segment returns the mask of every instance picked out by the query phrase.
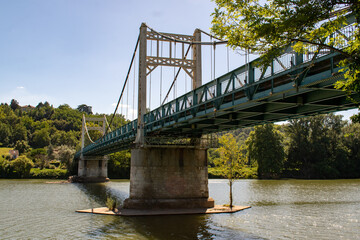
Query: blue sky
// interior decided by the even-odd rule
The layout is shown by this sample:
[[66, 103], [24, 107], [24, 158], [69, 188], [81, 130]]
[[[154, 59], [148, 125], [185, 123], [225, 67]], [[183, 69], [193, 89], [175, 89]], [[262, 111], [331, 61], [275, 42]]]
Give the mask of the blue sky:
[[13, 98], [17, 99], [21, 105], [29, 104], [36, 105], [40, 101], [48, 101], [55, 106], [66, 103], [72, 107], [76, 107], [83, 103], [93, 106], [93, 111], [109, 113], [113, 111], [113, 103], [117, 101], [130, 61], [141, 23], [145, 22], [150, 26], [161, 31], [192, 34], [195, 28], [200, 28], [208, 31], [211, 23], [210, 15], [214, 7], [213, 3], [207, 0], [186, 0], [180, 1], [164, 0], [140, 1], [108, 0], [0, 0], [0, 81], [1, 85], [0, 102], [8, 102]]
[[[61, 104], [67, 103], [74, 108], [84, 103], [93, 107], [93, 112], [104, 113], [112, 113], [120, 93], [128, 68], [141, 23], [145, 22], [153, 28], [159, 31], [188, 34], [192, 34], [196, 27], [209, 32], [211, 24], [211, 14], [215, 6], [211, 0], [153, 0], [149, 1], [141, 0], [0, 0], [0, 83], [2, 91], [0, 91], [0, 102], [8, 102], [15, 97], [21, 105], [31, 104], [35, 106], [41, 101], [48, 101], [56, 107]], [[232, 61], [231, 68], [243, 65], [243, 56], [233, 55], [236, 61]], [[159, 95], [158, 91], [154, 86], [152, 95]], [[225, 70], [217, 70], [217, 75]], [[210, 80], [209, 75], [202, 78]], [[216, 60], [221, 64], [225, 60]], [[152, 105], [158, 104], [153, 100]]]

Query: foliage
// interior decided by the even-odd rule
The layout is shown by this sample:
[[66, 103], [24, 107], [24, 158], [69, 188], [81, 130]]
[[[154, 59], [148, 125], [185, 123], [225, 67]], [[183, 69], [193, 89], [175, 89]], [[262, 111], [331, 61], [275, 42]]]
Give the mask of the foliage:
[[28, 177], [31, 169], [34, 165], [32, 161], [24, 155], [21, 155], [16, 159], [10, 162], [10, 166], [13, 172], [13, 175], [20, 178]]
[[258, 174], [259, 178], [279, 178], [283, 167], [285, 155], [283, 145], [282, 146], [283, 137], [281, 133], [276, 128], [273, 123], [264, 125], [256, 126], [253, 132], [251, 132], [249, 137], [246, 142], [248, 149], [250, 158], [258, 162]]
[[[214, 0], [217, 6], [213, 14], [212, 27], [212, 31], [218, 36], [228, 40], [228, 44], [234, 48], [238, 47], [249, 50], [252, 53], [256, 53], [261, 54], [261, 60], [263, 65], [269, 65], [274, 56], [279, 56], [287, 48], [291, 46], [297, 52], [302, 53], [310, 52], [314, 46], [317, 48], [316, 53], [322, 49], [339, 52], [344, 58], [339, 65], [344, 68], [345, 76], [346, 81], [337, 82], [337, 87], [348, 92], [355, 91], [359, 92], [360, 88], [359, 75], [360, 77], [360, 30], [358, 26], [360, 19], [360, 2], [355, 0], [334, 1], [330, 0], [317, 1], [309, 0], [294, 1], [276, 0], [270, 0], [265, 2], [260, 0]], [[341, 32], [346, 22], [346, 15], [351, 12], [355, 16], [357, 29], [353, 33], [353, 37], [349, 38]]]
[[237, 144], [236, 140], [232, 134], [228, 133], [219, 138], [219, 142], [220, 146], [217, 150], [219, 153], [220, 157], [215, 161], [215, 165], [219, 168], [223, 176], [227, 178], [228, 180], [230, 190], [229, 197], [230, 202], [229, 204], [231, 208], [233, 201], [232, 190], [232, 186], [235, 179], [239, 178], [238, 170], [242, 168], [245, 162], [240, 150], [239, 146]]
[[32, 168], [30, 172], [30, 178], [49, 179], [66, 179], [68, 176], [67, 170], [65, 169], [46, 169]]
[[87, 113], [88, 114], [93, 114], [92, 111], [92, 107], [85, 104], [82, 104], [78, 106], [77, 109], [78, 111]]
[[[255, 167], [245, 165], [245, 166], [240, 169], [233, 169], [238, 173], [236, 173], [239, 178], [246, 179], [255, 179], [258, 177], [257, 172], [257, 166]], [[210, 167], [212, 168], [208, 168], [208, 177], [210, 178], [214, 178], [218, 179], [220, 178], [224, 178], [224, 175], [221, 169], [216, 167]]]
[[29, 150], [30, 146], [29, 146], [27, 141], [23, 140], [18, 140], [15, 144], [14, 149], [18, 150], [20, 155], [21, 154], [22, 154]]
[[36, 148], [42, 148], [49, 145], [50, 143], [51, 138], [50, 137], [50, 133], [49, 128], [43, 128], [39, 130], [36, 130], [33, 134], [31, 144]]
[[291, 120], [290, 123], [286, 129], [286, 134], [289, 139], [288, 144], [287, 161], [285, 165], [286, 171], [286, 176], [291, 177], [314, 178], [336, 178], [341, 176], [341, 165], [347, 162], [347, 150], [342, 142], [342, 130], [345, 124], [345, 122], [341, 120], [341, 116], [337, 116], [333, 114], [327, 115], [320, 115], [312, 117]]
[[[56, 109], [48, 102], [41, 102], [33, 109], [26, 111], [22, 111], [20, 107], [14, 107], [18, 102], [14, 99], [12, 102], [13, 108], [7, 104], [0, 104], [0, 146], [18, 149], [20, 153], [24, 153], [32, 160], [36, 167], [42, 168], [57, 168], [49, 163], [56, 158], [61, 161], [61, 167], [66, 168], [71, 173], [76, 174], [77, 170], [77, 162], [73, 162], [72, 160], [75, 149], [79, 149], [80, 145], [80, 141], [82, 120], [82, 113], [66, 104], [60, 106]], [[114, 177], [129, 178], [130, 161], [129, 152], [124, 160], [113, 158], [115, 161], [109, 163], [115, 166], [112, 172], [110, 170], [110, 176]], [[2, 161], [2, 173], [1, 177], [5, 177], [4, 172], [6, 172], [6, 177], [16, 177], [11, 166], [10, 161]], [[113, 130], [127, 122], [122, 115], [116, 114], [111, 127]], [[100, 132], [90, 131], [91, 136], [95, 139], [101, 136]], [[8, 151], [0, 155], [0, 159], [6, 160], [4, 156], [8, 156]], [[95, 117], [103, 117], [103, 115], [91, 115]], [[112, 115], [107, 116], [108, 120]], [[47, 176], [42, 173], [41, 176]]]
[[76, 151], [72, 148], [66, 145], [63, 145], [56, 148], [56, 153], [55, 157], [59, 160], [60, 160], [61, 164], [65, 167], [69, 169], [71, 167], [75, 152]]
[[108, 174], [109, 178], [113, 178], [128, 179], [130, 178], [130, 169], [131, 155], [130, 150], [124, 150], [126, 151], [121, 151], [116, 153], [110, 154], [110, 157], [108, 163]]
[[13, 99], [12, 99], [10, 103], [10, 105], [11, 109], [15, 111], [15, 110], [20, 108], [19, 103], [17, 100]]
[[354, 123], [360, 123], [360, 113], [359, 113], [357, 114], [356, 114], [350, 117], [351, 121]]
[[116, 206], [117, 202], [116, 204], [116, 199], [109, 197], [107, 197], [106, 204], [106, 205], [110, 211], [111, 211], [115, 210]]
[[220, 157], [216, 159], [215, 164], [218, 168], [221, 168], [224, 177], [230, 180], [238, 178], [238, 173], [233, 169], [238, 169], [244, 165], [244, 160], [241, 154], [239, 146], [237, 144], [236, 140], [232, 134], [228, 133], [219, 138], [219, 142], [220, 146], [216, 151], [218, 152]]
[[12, 169], [10, 163], [11, 162], [3, 158], [0, 158], [0, 178], [10, 178], [12, 174]]
[[30, 159], [35, 163], [35, 167], [40, 167], [38, 168], [42, 169], [49, 166], [49, 162], [47, 158], [47, 153], [46, 149], [42, 148], [36, 148], [38, 149], [33, 149], [27, 154]]
[[360, 178], [360, 123], [356, 123], [354, 124], [348, 125], [343, 128], [342, 135], [342, 143], [346, 150], [347, 155], [345, 159], [343, 159], [347, 161], [338, 161], [336, 165], [342, 175], [339, 177], [348, 178]]
[[0, 159], [3, 155], [4, 157], [2, 158], [5, 158], [5, 156], [9, 155], [9, 150], [12, 150], [12, 148], [8, 148], [0, 147]]
[[5, 146], [9, 146], [11, 142], [11, 130], [10, 126], [7, 125], [7, 124], [0, 122], [0, 142]]

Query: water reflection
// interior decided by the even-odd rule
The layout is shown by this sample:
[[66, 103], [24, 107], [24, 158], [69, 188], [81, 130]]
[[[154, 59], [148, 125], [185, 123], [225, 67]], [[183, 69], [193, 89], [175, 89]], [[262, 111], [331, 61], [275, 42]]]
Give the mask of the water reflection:
[[105, 206], [107, 198], [112, 198], [117, 200], [118, 205], [122, 205], [122, 202], [126, 199], [128, 194], [127, 193], [115, 188], [111, 187], [111, 183], [76, 183], [75, 186], [81, 190], [89, 199], [89, 201], [95, 205], [100, 206]]

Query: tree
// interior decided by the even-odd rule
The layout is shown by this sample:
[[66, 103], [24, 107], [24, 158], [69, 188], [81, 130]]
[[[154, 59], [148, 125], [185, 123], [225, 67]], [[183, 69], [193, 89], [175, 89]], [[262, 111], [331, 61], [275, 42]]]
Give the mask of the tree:
[[12, 137], [11, 129], [9, 125], [4, 123], [0, 122], [0, 144], [4, 144], [2, 145], [7, 146], [10, 144], [10, 140]]
[[32, 146], [36, 148], [42, 148], [49, 145], [50, 143], [50, 133], [48, 128], [43, 128], [39, 130], [37, 130], [35, 131], [32, 137]]
[[30, 146], [29, 146], [27, 141], [23, 140], [18, 140], [15, 145], [14, 148], [14, 149], [19, 151], [19, 154], [25, 153], [28, 149], [29, 151]]
[[347, 178], [359, 178], [360, 176], [360, 123], [356, 123], [349, 125], [345, 126], [342, 130], [342, 135], [343, 135], [341, 139], [342, 143], [346, 148], [347, 156], [348, 161], [346, 162], [342, 161], [338, 163], [338, 168], [343, 170], [342, 173], [342, 177]]
[[282, 145], [283, 138], [282, 134], [275, 128], [274, 124], [267, 124], [265, 125], [256, 126], [250, 135], [246, 142], [248, 148], [248, 152], [251, 159], [258, 162], [258, 174], [259, 178], [276, 178], [280, 177], [282, 170], [284, 162], [285, 156], [283, 144]]
[[75, 150], [69, 146], [63, 145], [56, 149], [57, 153], [57, 159], [61, 161], [62, 165], [69, 169], [71, 167], [73, 158], [75, 153]]
[[[285, 49], [291, 46], [297, 52], [302, 53], [311, 51], [311, 48], [318, 47], [317, 52], [321, 49], [339, 52], [344, 58], [339, 65], [344, 68], [345, 76], [346, 81], [341, 81], [337, 83], [336, 87], [350, 93], [354, 91], [360, 92], [360, 53], [359, 49], [360, 43], [360, 30], [359, 26], [360, 18], [360, 2], [357, 0], [324, 0], [320, 1], [308, 0], [271, 0], [264, 3], [260, 0], [215, 0], [217, 7], [212, 15], [212, 30], [217, 36], [227, 39], [230, 46], [234, 48], [239, 47], [242, 49], [246, 49], [253, 53], [261, 54], [263, 65], [269, 65], [273, 58], [282, 54]], [[350, 13], [355, 16], [355, 28], [352, 37], [346, 36], [342, 29], [346, 24], [347, 15]]]
[[130, 176], [130, 170], [131, 154], [129, 150], [126, 150], [118, 152], [109, 155], [108, 168], [108, 174], [110, 178], [117, 178], [128, 179]]
[[10, 106], [13, 111], [15, 111], [15, 110], [20, 108], [19, 103], [17, 100], [13, 99], [12, 99], [10, 103]]
[[232, 189], [233, 183], [235, 179], [239, 178], [239, 172], [245, 163], [245, 159], [241, 155], [240, 149], [233, 135], [228, 133], [219, 138], [219, 142], [220, 146], [217, 150], [221, 157], [215, 160], [215, 164], [221, 171], [223, 176], [228, 179], [229, 187], [229, 198], [230, 202], [229, 205], [232, 209], [233, 198]]
[[91, 114], [93, 114], [92, 109], [92, 107], [85, 104], [82, 104], [78, 106], [77, 109], [78, 111], [83, 112], [84, 112], [90, 115]]
[[43, 148], [39, 148], [35, 149], [32, 149], [30, 153], [27, 154], [32, 160], [38, 168], [43, 169], [43, 168], [48, 166], [49, 164], [49, 162], [47, 158], [47, 151]]
[[15, 142], [19, 140], [27, 140], [28, 133], [26, 128], [23, 124], [19, 123], [14, 126], [12, 136], [12, 142]]
[[34, 165], [32, 161], [25, 156], [23, 155], [21, 156], [20, 156], [16, 159], [15, 160], [10, 162], [10, 164], [16, 176], [21, 178], [28, 177], [31, 169]]
[[344, 169], [348, 168], [347, 163], [348, 161], [346, 145], [342, 144], [342, 129], [345, 123], [341, 120], [342, 116], [337, 116], [333, 114], [326, 115], [319, 115], [311, 117], [291, 120], [286, 130], [286, 133], [289, 139], [288, 144], [287, 161], [285, 167], [290, 177], [313, 178], [337, 178], [341, 176], [341, 172], [345, 172]]

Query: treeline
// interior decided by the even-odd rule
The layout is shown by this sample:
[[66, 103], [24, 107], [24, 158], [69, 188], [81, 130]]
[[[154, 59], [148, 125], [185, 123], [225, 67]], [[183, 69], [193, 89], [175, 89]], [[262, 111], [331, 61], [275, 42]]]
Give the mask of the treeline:
[[[75, 162], [73, 162], [73, 156], [76, 151], [81, 150], [80, 142], [82, 122], [82, 115], [97, 117], [103, 117], [104, 115], [96, 114], [92, 114], [91, 107], [83, 104], [74, 109], [65, 104], [55, 108], [47, 102], [40, 102], [36, 107], [28, 106], [21, 107], [17, 101], [13, 99], [9, 104], [5, 103], [1, 103], [0, 108], [0, 147], [19, 150], [20, 158], [11, 161], [9, 154], [0, 154], [0, 177], [11, 178], [36, 177], [48, 177], [63, 178], [77, 173], [77, 167]], [[129, 159], [125, 158], [124, 154], [111, 155], [109, 165], [115, 166], [111, 173], [114, 178], [115, 175], [124, 176], [123, 169], [118, 167], [128, 164]], [[111, 128], [114, 129], [127, 122], [122, 115], [117, 115], [113, 120]], [[102, 135], [96, 131], [91, 131], [90, 134], [93, 139], [96, 139]], [[105, 115], [109, 120], [113, 115]]]
[[[353, 123], [343, 121], [341, 116], [329, 114], [290, 120], [287, 124], [281, 125], [268, 124], [249, 128], [238, 129], [224, 133], [214, 134], [217, 139], [229, 133], [236, 140], [236, 149], [230, 150], [237, 153], [239, 163], [236, 170], [240, 178], [315, 178], [319, 179], [328, 178], [360, 178], [360, 125], [357, 117], [352, 117]], [[97, 117], [103, 117], [104, 115], [92, 114], [91, 107], [83, 104], [74, 109], [65, 104], [55, 108], [47, 102], [41, 102], [35, 107], [20, 107], [15, 99], [9, 104], [0, 104], [0, 150], [7, 150], [0, 153], [0, 177], [7, 178], [23, 178], [27, 177], [42, 178], [64, 178], [77, 173], [77, 166], [73, 159], [74, 153], [80, 149], [82, 115]], [[110, 155], [108, 166], [108, 177], [113, 178], [129, 178], [131, 154], [129, 150]], [[216, 149], [208, 149], [209, 177], [225, 177], [223, 169], [219, 165], [224, 156]], [[127, 122], [122, 115], [117, 115], [112, 123], [111, 129], [114, 129]], [[15, 149], [19, 151], [20, 157], [13, 161], [7, 153], [9, 149]], [[90, 131], [91, 139], [96, 139], [102, 135], [98, 131]], [[109, 120], [113, 115], [105, 115]]]
[[[269, 124], [258, 126], [252, 129], [240, 131], [240, 136], [235, 132], [231, 132], [237, 140], [239, 149], [242, 154], [241, 160], [243, 168], [239, 172], [243, 171], [243, 169], [252, 169], [257, 168], [257, 176], [260, 178], [303, 178], [307, 179], [352, 178], [360, 178], [360, 124], [355, 122], [351, 123], [342, 120], [342, 117], [334, 114], [328, 114], [290, 120], [289, 123], [282, 125]], [[216, 164], [221, 156], [214, 149], [209, 152], [209, 159], [210, 167], [217, 168]], [[214, 172], [210, 168], [209, 172]]]

